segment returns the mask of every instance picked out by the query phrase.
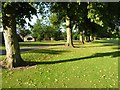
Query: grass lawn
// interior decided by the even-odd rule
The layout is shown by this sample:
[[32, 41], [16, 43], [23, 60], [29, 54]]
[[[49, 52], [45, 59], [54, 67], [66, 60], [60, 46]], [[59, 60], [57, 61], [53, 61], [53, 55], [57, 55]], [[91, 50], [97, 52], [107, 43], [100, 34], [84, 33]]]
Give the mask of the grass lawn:
[[99, 40], [101, 41], [96, 41], [91, 43], [87, 43], [84, 45], [77, 43], [79, 42], [74, 42], [74, 43], [76, 47], [74, 48], [67, 48], [63, 46], [57, 46], [57, 45], [66, 43], [61, 41], [46, 43], [48, 42], [43, 42], [44, 44], [38, 42], [34, 42], [20, 43], [21, 47], [24, 46], [35, 46], [33, 45], [39, 46], [39, 44], [45, 46], [43, 45], [56, 44], [52, 46], [42, 49], [32, 50], [24, 52], [21, 53], [22, 57], [24, 60], [35, 64], [35, 65], [28, 67], [11, 69], [13, 70], [2, 69], [2, 87], [5, 88], [118, 88], [118, 57], [120, 56], [120, 52], [118, 50], [118, 41], [116, 40], [108, 40], [110, 41], [103, 40]]

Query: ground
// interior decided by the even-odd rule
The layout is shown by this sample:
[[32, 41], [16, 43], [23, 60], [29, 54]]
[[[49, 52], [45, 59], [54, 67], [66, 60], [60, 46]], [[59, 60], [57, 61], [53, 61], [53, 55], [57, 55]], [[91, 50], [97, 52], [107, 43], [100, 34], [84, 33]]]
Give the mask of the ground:
[[[2, 87], [5, 88], [118, 88], [118, 57], [120, 56], [120, 52], [118, 50], [118, 40], [99, 40], [91, 43], [87, 43], [84, 45], [80, 44], [78, 41], [74, 41], [75, 48], [67, 48], [62, 44], [66, 43], [64, 41], [44, 42], [32, 42], [20, 43], [21, 48], [34, 47], [34, 49], [25, 51], [21, 53], [23, 59], [27, 62], [31, 63], [31, 66], [22, 67], [18, 67], [11, 70], [6, 69], [2, 69]], [[4, 59], [4, 55], [0, 57]], [[47, 46], [43, 48], [42, 47], [42, 46]], [[35, 46], [37, 47], [35, 50]]]

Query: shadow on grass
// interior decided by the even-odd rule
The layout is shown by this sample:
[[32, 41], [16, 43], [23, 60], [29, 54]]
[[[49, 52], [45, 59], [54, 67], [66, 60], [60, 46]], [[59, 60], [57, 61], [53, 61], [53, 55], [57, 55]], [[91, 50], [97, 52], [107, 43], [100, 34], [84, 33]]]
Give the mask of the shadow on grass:
[[118, 47], [113, 48], [113, 49], [117, 49], [120, 50], [120, 46]]
[[[31, 46], [29, 47], [29, 44], [28, 47], [25, 48], [22, 48], [20, 49], [20, 52], [30, 51], [30, 50], [37, 50], [37, 49], [42, 49], [42, 48], [45, 48], [50, 46], [60, 46], [65, 44], [46, 44], [44, 45], [43, 43], [41, 46], [39, 44], [36, 44], [36, 46], [34, 46], [34, 43], [32, 47]], [[6, 55], [6, 50], [1, 50], [0, 55]], [[49, 53], [49, 50], [48, 51], [46, 50], [45, 52], [42, 52], [41, 51], [39, 52], [38, 50], [38, 53], [40, 53], [41, 52], [41, 53]], [[37, 53], [37, 51], [34, 51], [34, 53]], [[39, 46], [38, 48], [37, 45]], [[25, 43], [26, 46], [27, 46]], [[53, 53], [54, 54], [54, 52]], [[30, 44], [31, 45], [31, 44]], [[52, 51], [51, 51], [52, 52]], [[59, 52], [59, 51], [58, 52]]]
[[100, 40], [92, 42], [95, 43], [103, 43], [104, 45], [102, 46], [107, 46], [116, 45], [120, 45], [120, 40]]
[[[92, 45], [94, 46], [90, 45], [82, 45], [76, 44], [75, 48], [96, 48], [109, 46], [116, 46], [112, 44], [110, 44], [98, 45], [99, 46], [95, 45], [97, 46]], [[116, 49], [117, 49], [117, 48], [116, 47]]]
[[60, 54], [65, 52], [69, 52], [71, 51], [63, 50], [55, 50], [49, 49], [51, 50], [47, 49], [41, 49], [39, 50], [33, 50], [28, 52], [31, 53], [38, 53], [51, 54]]
[[[87, 44], [84, 45], [80, 44], [82, 45], [78, 44], [74, 44], [77, 45], [77, 47], [75, 46], [77, 48], [98, 48], [96, 47], [100, 48], [99, 47], [112, 46], [116, 46], [114, 45], [119, 46], [120, 44], [120, 40], [99, 40], [91, 42], [94, 44], [92, 45], [85, 45]], [[99, 43], [97, 44], [102, 43], [102, 45], [93, 45], [95, 44]], [[115, 49], [120, 49], [120, 47], [116, 48], [112, 48]], [[79, 45], [80, 46], [78, 46], [78, 45]]]
[[107, 56], [115, 57], [119, 57], [120, 55], [120, 51], [116, 51], [114, 52], [101, 53], [97, 53], [93, 55], [85, 57], [76, 58], [64, 60], [52, 61], [46, 61], [42, 62], [44, 61], [39, 62], [29, 61], [31, 62], [27, 61], [25, 62], [23, 66], [28, 66], [41, 65], [50, 64], [54, 64], [63, 63], [76, 61], [89, 59], [94, 58], [95, 58], [99, 57], [97, 58]]
[[[32, 50], [36, 50], [36, 48], [23, 48], [19, 50], [21, 51], [19, 52], [24, 52]], [[6, 50], [1, 50], [0, 55], [6, 55]]]
[[20, 46], [56, 46], [65, 45], [63, 44], [41, 44], [35, 43], [31, 43], [27, 42], [29, 43], [20, 43]]
[[105, 44], [103, 45], [97, 45], [99, 46], [95, 45], [97, 46], [92, 45], [94, 46], [90, 45], [85, 46], [83, 45], [84, 46], [79, 46], [79, 48], [96, 48], [108, 46], [115, 46], [112, 44]]

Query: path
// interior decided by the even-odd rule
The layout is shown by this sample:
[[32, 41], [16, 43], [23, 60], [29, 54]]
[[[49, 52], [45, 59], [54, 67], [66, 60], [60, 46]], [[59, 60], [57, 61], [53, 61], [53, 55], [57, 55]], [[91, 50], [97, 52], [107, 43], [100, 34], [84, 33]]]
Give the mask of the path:
[[[52, 46], [63, 46], [61, 45], [50, 45], [46, 46], [31, 46], [23, 48], [20, 48], [20, 52], [25, 52], [26, 51], [38, 49], [45, 48]], [[0, 55], [6, 55], [6, 50], [1, 50], [0, 53]]]

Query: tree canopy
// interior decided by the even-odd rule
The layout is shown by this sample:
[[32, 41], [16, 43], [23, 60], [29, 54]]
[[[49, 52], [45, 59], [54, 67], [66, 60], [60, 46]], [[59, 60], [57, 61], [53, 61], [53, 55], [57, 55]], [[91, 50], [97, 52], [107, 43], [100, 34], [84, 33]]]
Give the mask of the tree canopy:
[[[109, 37], [113, 36], [118, 37], [119, 37], [120, 33], [120, 12], [118, 12], [120, 9], [120, 2], [112, 2], [114, 3], [108, 2], [61, 2], [2, 2], [2, 15], [3, 31], [5, 40], [6, 50], [7, 51], [6, 58], [7, 67], [12, 68], [13, 66], [20, 65], [23, 61], [20, 55], [19, 45], [16, 36], [17, 38], [16, 31], [16, 24], [22, 26], [26, 23], [25, 18], [28, 18], [30, 22], [32, 18], [32, 15], [35, 15], [42, 14], [42, 16], [48, 24], [48, 20], [47, 22], [48, 18], [51, 24], [52, 25], [46, 25], [40, 22], [42, 21], [38, 19], [32, 29], [33, 36], [37, 37], [39, 39], [44, 38], [48, 39], [47, 38], [55, 37], [58, 38], [58, 37], [61, 33], [60, 29], [59, 31], [61, 25], [59, 24], [66, 22], [66, 26], [67, 38], [66, 46], [74, 47], [73, 46], [72, 29], [74, 25], [75, 27], [79, 29], [79, 35], [82, 35], [82, 40], [86, 35], [90, 40], [90, 36]], [[25, 35], [25, 31], [21, 31], [23, 35], [23, 32], [24, 32]], [[28, 24], [30, 26], [31, 26], [29, 22]], [[75, 38], [78, 34], [74, 34], [76, 35]], [[104, 32], [104, 36], [103, 34]]]

